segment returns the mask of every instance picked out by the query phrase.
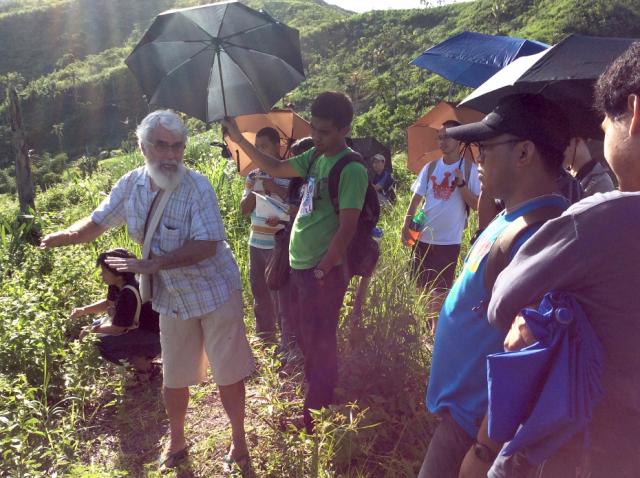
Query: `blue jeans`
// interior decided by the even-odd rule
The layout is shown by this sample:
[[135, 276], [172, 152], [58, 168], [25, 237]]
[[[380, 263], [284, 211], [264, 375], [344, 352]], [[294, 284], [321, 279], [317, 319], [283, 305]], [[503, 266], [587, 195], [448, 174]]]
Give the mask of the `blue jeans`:
[[299, 343], [303, 352], [305, 365], [305, 376], [308, 386], [303, 409], [305, 425], [310, 433], [313, 429], [313, 424], [309, 410], [314, 409], [318, 410], [332, 403], [334, 390], [338, 376], [337, 353], [337, 329], [340, 312], [348, 283], [348, 278], [342, 266], [337, 266], [328, 272], [322, 281], [316, 280], [311, 269], [292, 270], [292, 284], [298, 300], [300, 339]]
[[157, 356], [161, 353], [159, 334], [148, 330], [138, 328], [121, 335], [115, 335], [99, 334], [99, 339], [97, 346], [103, 358], [117, 365], [121, 365], [123, 360], [130, 362], [135, 357], [140, 357], [153, 358]]

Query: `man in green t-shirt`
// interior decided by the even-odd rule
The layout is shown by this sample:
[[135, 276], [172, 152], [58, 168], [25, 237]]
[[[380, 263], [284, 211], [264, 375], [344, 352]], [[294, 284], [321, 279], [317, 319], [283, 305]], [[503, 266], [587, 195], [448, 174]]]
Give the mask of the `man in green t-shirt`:
[[305, 376], [309, 385], [304, 404], [304, 422], [308, 431], [314, 430], [309, 409], [319, 409], [333, 402], [333, 392], [337, 379], [337, 328], [340, 311], [348, 282], [348, 272], [342, 266], [347, 248], [355, 234], [368, 183], [367, 171], [362, 164], [355, 162], [347, 163], [340, 176], [338, 193], [339, 215], [335, 212], [329, 193], [328, 180], [331, 169], [341, 157], [353, 151], [345, 144], [353, 116], [353, 108], [348, 96], [337, 92], [324, 92], [316, 98], [311, 107], [311, 130], [315, 147], [300, 155], [283, 162], [260, 151], [242, 136], [233, 119], [222, 120], [228, 136], [240, 146], [258, 167], [275, 177], [302, 177], [306, 179], [302, 191], [302, 201], [292, 229], [289, 251], [293, 286], [298, 295], [301, 342], [305, 360]]

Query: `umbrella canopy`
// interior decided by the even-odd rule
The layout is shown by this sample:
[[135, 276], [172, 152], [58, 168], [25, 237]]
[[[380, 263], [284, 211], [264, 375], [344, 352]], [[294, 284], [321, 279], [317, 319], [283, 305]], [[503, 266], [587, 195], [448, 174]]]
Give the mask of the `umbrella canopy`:
[[298, 31], [278, 22], [264, 12], [258, 12], [236, 1], [167, 11], [158, 15], [141, 40], [126, 60], [127, 65], [135, 75], [150, 104], [175, 109], [207, 122], [215, 121], [224, 117], [266, 112], [285, 94], [298, 85], [304, 78]]
[[[244, 137], [253, 144], [255, 143], [256, 133], [261, 129], [265, 127], [272, 127], [280, 134], [281, 140], [281, 157], [287, 157], [291, 145], [295, 140], [309, 136], [312, 132], [308, 122], [291, 110], [274, 110], [266, 114], [258, 114], [239, 116], [236, 119], [237, 124]], [[236, 143], [226, 136], [224, 140], [232, 156], [238, 167], [238, 171], [245, 176], [256, 167], [245, 153]]]
[[569, 293], [552, 292], [545, 295], [537, 309], [523, 309], [522, 314], [538, 342], [519, 351], [488, 355], [489, 417], [489, 436], [500, 442], [511, 440], [501, 451], [501, 455], [510, 456], [517, 452], [523, 452], [528, 461], [534, 465], [541, 463], [588, 425], [591, 419], [593, 408], [603, 395], [601, 380], [604, 356], [601, 345], [581, 307]]
[[[458, 121], [462, 124], [466, 124], [481, 121], [485, 115], [468, 107], [456, 107], [455, 103], [445, 102], [440, 102], [407, 129], [408, 159], [408, 168], [415, 173], [419, 173], [425, 164], [441, 157], [443, 152], [439, 149], [438, 136], [438, 131], [447, 120], [454, 120]], [[473, 153], [477, 156], [477, 152]]]
[[430, 70], [455, 83], [474, 88], [479, 86], [505, 66], [520, 56], [531, 55], [549, 47], [545, 43], [513, 37], [491, 35], [472, 32], [463, 32], [448, 39], [424, 51], [420, 56], [413, 60], [411, 64]]
[[371, 161], [373, 156], [377, 154], [382, 154], [385, 158], [385, 169], [391, 173], [393, 172], [391, 157], [391, 152], [388, 147], [379, 142], [378, 140], [372, 137], [364, 137], [362, 138], [347, 138], [347, 144], [354, 150], [360, 153], [368, 164], [371, 174], [372, 172], [372, 165]]
[[488, 80], [462, 101], [461, 105], [487, 113], [495, 107], [500, 99], [511, 94], [522, 93], [541, 94], [561, 105], [566, 111], [571, 121], [572, 134], [599, 139], [603, 136], [599, 126], [601, 121], [593, 109], [593, 89], [595, 82], [613, 60], [626, 50], [637, 39], [625, 38], [610, 38], [570, 35], [549, 49], [533, 55], [517, 59]]

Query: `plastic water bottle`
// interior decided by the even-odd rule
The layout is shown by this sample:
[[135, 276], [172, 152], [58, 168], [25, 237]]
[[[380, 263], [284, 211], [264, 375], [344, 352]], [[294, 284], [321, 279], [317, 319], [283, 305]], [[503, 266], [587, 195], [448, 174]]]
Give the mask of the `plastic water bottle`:
[[409, 237], [408, 246], [414, 246], [419, 239], [420, 235], [424, 228], [426, 223], [426, 215], [423, 210], [420, 210], [413, 218], [411, 223], [409, 227]]

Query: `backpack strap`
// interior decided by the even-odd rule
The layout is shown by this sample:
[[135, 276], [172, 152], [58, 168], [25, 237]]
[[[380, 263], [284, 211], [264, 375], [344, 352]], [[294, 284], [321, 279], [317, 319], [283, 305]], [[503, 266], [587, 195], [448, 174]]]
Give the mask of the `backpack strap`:
[[565, 208], [555, 206], [546, 206], [537, 208], [523, 215], [516, 219], [503, 231], [492, 245], [487, 256], [487, 263], [485, 271], [485, 284], [487, 291], [491, 292], [498, 276], [506, 267], [512, 259], [512, 251], [514, 246], [523, 235], [532, 228], [541, 225], [545, 222], [561, 215]]
[[358, 162], [366, 168], [368, 168], [363, 158], [358, 152], [353, 151], [346, 154], [337, 161], [331, 168], [328, 179], [328, 187], [330, 198], [335, 210], [336, 214], [339, 214], [339, 187], [340, 177], [344, 168], [351, 162]]
[[428, 166], [427, 167], [427, 176], [426, 174], [427, 184], [430, 185], [431, 184], [429, 180], [429, 179], [433, 174], [436, 168], [438, 160], [440, 159], [436, 159], [436, 160], [430, 162]]
[[139, 328], [140, 315], [141, 315], [142, 302], [140, 294], [137, 288], [131, 285], [125, 285], [122, 290], [127, 289], [131, 290], [136, 298], [136, 310], [134, 315], [134, 319], [132, 325], [127, 328], [127, 330], [131, 330]]
[[319, 158], [320, 154], [317, 149], [314, 148], [314, 150], [309, 161], [306, 173], [304, 179], [305, 182], [308, 181], [310, 172], [313, 165], [318, 158]]

